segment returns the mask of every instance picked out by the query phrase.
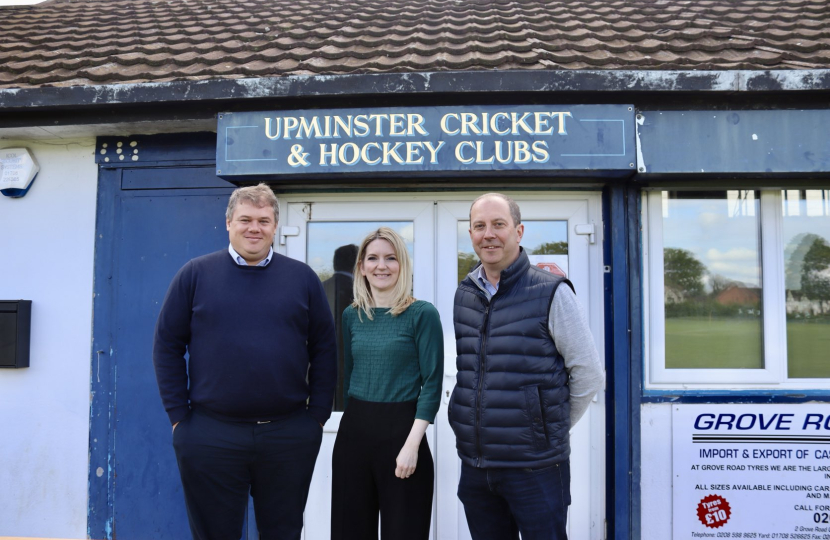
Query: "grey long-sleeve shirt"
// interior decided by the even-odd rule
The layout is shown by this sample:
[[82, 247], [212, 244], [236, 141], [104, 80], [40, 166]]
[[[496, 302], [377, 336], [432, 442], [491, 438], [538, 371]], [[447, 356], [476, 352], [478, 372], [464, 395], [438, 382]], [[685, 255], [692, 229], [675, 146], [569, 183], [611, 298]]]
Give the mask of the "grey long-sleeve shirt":
[[[559, 352], [563, 357], [566, 370], [569, 376], [570, 424], [572, 428], [584, 414], [594, 396], [603, 388], [605, 375], [583, 307], [570, 287], [566, 285], [557, 288], [549, 313], [548, 330]], [[487, 281], [482, 266], [470, 273], [471, 278], [487, 296], [488, 301], [498, 289]]]

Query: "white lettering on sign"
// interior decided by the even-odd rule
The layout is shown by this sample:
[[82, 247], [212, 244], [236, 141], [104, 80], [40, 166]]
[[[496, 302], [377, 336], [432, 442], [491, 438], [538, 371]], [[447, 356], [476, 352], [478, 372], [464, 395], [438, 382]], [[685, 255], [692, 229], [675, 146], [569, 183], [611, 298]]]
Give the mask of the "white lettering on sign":
[[545, 141], [534, 141], [532, 145], [525, 141], [502, 141], [498, 140], [486, 146], [483, 141], [461, 141], [456, 145], [455, 156], [460, 163], [467, 164], [491, 164], [495, 162], [506, 164], [512, 163], [523, 164], [531, 162], [544, 163], [548, 161], [550, 156], [547, 150], [548, 146]]
[[265, 136], [270, 140], [285, 139], [319, 139], [360, 138], [372, 135], [378, 137], [389, 135], [395, 137], [408, 137], [417, 134], [424, 136], [430, 135], [424, 127], [424, 118], [421, 114], [409, 113], [393, 113], [391, 114], [370, 114], [339, 116], [331, 116], [295, 117], [291, 116], [271, 118], [265, 117]]
[[474, 113], [448, 113], [443, 116], [440, 122], [441, 130], [448, 135], [505, 135], [509, 134], [516, 135], [523, 133], [536, 136], [541, 135], [552, 135], [554, 128], [548, 125], [548, 121], [558, 119], [557, 135], [567, 135], [565, 118], [572, 117], [571, 112], [535, 112], [515, 113], [498, 112], [493, 114], [483, 113], [480, 116]]
[[371, 166], [380, 164], [387, 165], [394, 163], [410, 165], [411, 164], [422, 164], [427, 157], [424, 152], [428, 154], [429, 163], [434, 164], [438, 163], [438, 153], [445, 144], [442, 140], [436, 145], [429, 141], [392, 142], [370, 142], [360, 145], [351, 142], [343, 144], [334, 143], [328, 144], [323, 142], [319, 146], [319, 165], [324, 166], [354, 165], [361, 162]]
[[[447, 141], [416, 140], [403, 142], [357, 141], [369, 137], [425, 137], [430, 135], [426, 128], [424, 115], [415, 113], [373, 113], [367, 114], [264, 117], [264, 134], [270, 140], [309, 140], [356, 139], [348, 142], [319, 143], [316, 161], [320, 166], [389, 165], [435, 165], [439, 163], [439, 153]], [[544, 136], [567, 135], [566, 118], [573, 118], [569, 111], [536, 112], [464, 112], [443, 114], [439, 122], [441, 133], [448, 136], [486, 136], [497, 137], [494, 141], [464, 140], [455, 143], [451, 156], [459, 163], [469, 165], [547, 163], [551, 157], [549, 144], [545, 141], [501, 140], [502, 136]], [[294, 144], [289, 161], [290, 166], [308, 165], [303, 147]]]

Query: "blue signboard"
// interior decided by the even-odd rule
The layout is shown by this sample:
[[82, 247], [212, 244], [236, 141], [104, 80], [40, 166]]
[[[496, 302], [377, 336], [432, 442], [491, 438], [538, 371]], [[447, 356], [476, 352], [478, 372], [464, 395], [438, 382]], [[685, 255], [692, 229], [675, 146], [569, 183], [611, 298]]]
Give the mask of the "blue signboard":
[[639, 132], [642, 153], [639, 174], [692, 174], [696, 175], [825, 173], [830, 171], [830, 110], [723, 110], [719, 111], [643, 111]]
[[217, 175], [228, 178], [273, 175], [326, 175], [344, 173], [446, 173], [462, 171], [633, 171], [635, 134], [633, 105], [542, 105], [508, 106], [489, 105], [401, 108], [304, 110], [225, 113], [219, 114], [217, 136]]

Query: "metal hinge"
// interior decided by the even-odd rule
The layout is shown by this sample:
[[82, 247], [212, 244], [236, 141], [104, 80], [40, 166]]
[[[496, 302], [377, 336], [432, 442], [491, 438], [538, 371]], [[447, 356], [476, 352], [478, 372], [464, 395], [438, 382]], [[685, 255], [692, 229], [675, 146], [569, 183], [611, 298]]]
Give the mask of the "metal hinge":
[[279, 236], [279, 245], [286, 245], [286, 238], [290, 236], [291, 237], [299, 236], [300, 232], [300, 227], [296, 226], [281, 226]]
[[585, 224], [575, 225], [575, 234], [580, 235], [589, 235], [589, 244], [594, 244], [596, 241], [596, 229], [595, 224], [591, 223], [589, 224]]
[[306, 216], [306, 220], [309, 221], [312, 219], [312, 211], [313, 205], [314, 203], [309, 202], [304, 204], [302, 211]]

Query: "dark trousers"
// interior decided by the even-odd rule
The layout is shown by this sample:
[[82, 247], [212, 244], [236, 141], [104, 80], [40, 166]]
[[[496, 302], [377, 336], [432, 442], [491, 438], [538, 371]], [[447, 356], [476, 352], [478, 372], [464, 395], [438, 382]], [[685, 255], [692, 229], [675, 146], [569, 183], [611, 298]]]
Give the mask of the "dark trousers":
[[522, 540], [567, 540], [566, 526], [568, 507], [570, 503], [570, 476], [569, 461], [537, 470], [497, 468], [485, 469], [462, 464], [462, 468], [458, 491], [458, 496], [463, 504], [473, 540], [518, 540], [520, 531]]
[[302, 409], [289, 417], [264, 424], [223, 421], [195, 409], [175, 427], [173, 440], [183, 486], [191, 531], [195, 540], [240, 540], [249, 492], [253, 499], [257, 526], [263, 540], [299, 540], [303, 524], [303, 514], [312, 475], [322, 439], [322, 427], [306, 410]]
[[378, 519], [379, 513], [382, 540], [427, 540], [431, 521], [434, 475], [433, 461], [425, 436], [421, 441], [416, 469], [409, 478], [402, 479], [395, 476], [396, 459], [413, 425], [416, 406], [416, 402], [388, 403], [367, 402], [349, 398], [347, 407], [341, 421], [333, 451], [332, 502], [331, 540], [378, 540]]

